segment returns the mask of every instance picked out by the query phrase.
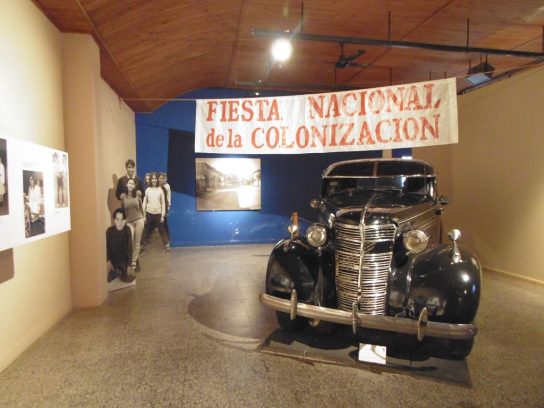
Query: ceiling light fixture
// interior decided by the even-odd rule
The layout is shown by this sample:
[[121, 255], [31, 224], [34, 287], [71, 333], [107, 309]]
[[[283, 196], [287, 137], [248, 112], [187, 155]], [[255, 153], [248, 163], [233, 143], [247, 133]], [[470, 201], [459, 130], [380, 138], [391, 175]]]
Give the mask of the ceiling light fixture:
[[274, 60], [281, 62], [287, 61], [290, 57], [292, 53], [292, 47], [291, 43], [288, 39], [282, 38], [277, 38], [273, 43], [271, 49], [272, 56]]
[[467, 74], [468, 75], [465, 79], [474, 86], [477, 86], [489, 81], [492, 79], [492, 73], [495, 68], [488, 62], [486, 57], [485, 61], [473, 67], [469, 67]]

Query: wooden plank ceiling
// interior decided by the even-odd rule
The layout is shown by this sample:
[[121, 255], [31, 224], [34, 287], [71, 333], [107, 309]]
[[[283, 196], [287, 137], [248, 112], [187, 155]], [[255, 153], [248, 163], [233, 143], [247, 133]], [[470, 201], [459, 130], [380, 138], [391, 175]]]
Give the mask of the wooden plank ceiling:
[[[93, 35], [100, 48], [102, 76], [133, 110], [140, 112], [152, 111], [168, 101], [189, 91], [204, 87], [263, 88], [279, 90], [294, 90], [303, 93], [352, 88], [367, 88], [456, 76], [459, 92], [470, 85], [464, 78], [470, 65], [477, 65], [487, 57], [479, 52], [452, 52], [351, 44], [344, 44], [344, 55], [351, 55], [359, 49], [366, 51], [352, 62], [362, 65], [334, 68], [342, 50], [335, 37], [346, 37], [465, 46], [474, 47], [543, 53], [544, 2], [540, 0], [409, 0], [345, 0], [339, 1], [319, 0], [32, 0], [62, 32], [88, 33]], [[295, 32], [330, 36], [330, 41], [293, 40], [293, 57], [284, 64], [272, 62], [269, 51], [273, 38], [252, 35], [251, 29]], [[496, 78], [516, 68], [533, 66], [542, 62], [542, 58], [488, 55], [488, 60], [495, 68], [493, 74]]]

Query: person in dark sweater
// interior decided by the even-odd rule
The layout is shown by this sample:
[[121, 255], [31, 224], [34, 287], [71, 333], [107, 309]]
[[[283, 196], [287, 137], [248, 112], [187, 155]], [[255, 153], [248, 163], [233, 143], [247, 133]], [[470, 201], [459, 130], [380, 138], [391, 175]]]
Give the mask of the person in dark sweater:
[[116, 196], [118, 200], [122, 200], [126, 197], [128, 193], [127, 186], [128, 179], [134, 179], [135, 185], [136, 196], [140, 197], [142, 200], [145, 193], [145, 188], [142, 181], [135, 173], [135, 163], [132, 159], [128, 159], [125, 164], [127, 174], [118, 179], [116, 189]]
[[130, 282], [134, 281], [135, 277], [128, 268], [131, 264], [132, 254], [132, 236], [130, 228], [126, 224], [126, 216], [123, 208], [118, 208], [113, 212], [114, 225], [108, 228], [106, 232], [107, 258], [107, 281], [110, 282], [117, 278], [125, 282]]

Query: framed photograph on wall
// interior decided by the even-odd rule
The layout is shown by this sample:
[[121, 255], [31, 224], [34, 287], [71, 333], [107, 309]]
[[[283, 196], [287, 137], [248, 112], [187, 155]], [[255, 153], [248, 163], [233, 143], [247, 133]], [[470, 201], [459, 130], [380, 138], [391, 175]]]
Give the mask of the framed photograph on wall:
[[8, 182], [8, 177], [7, 170], [8, 172], [7, 157], [7, 144], [6, 139], [0, 138], [0, 216], [7, 215], [9, 214], [9, 205]]
[[200, 211], [261, 210], [261, 160], [257, 158], [195, 158], [196, 170], [196, 209]]
[[44, 186], [43, 172], [28, 170], [23, 170], [23, 187], [25, 231], [25, 237], [28, 238], [45, 233], [45, 218], [44, 195]]
[[55, 208], [69, 207], [69, 194], [68, 171], [68, 155], [63, 152], [59, 152], [55, 151], [52, 156], [52, 160], [54, 179]]

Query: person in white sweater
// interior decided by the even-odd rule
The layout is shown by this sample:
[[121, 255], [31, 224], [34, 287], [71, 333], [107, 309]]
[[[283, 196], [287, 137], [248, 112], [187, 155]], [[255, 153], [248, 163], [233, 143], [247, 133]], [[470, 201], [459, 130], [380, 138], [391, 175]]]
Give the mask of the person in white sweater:
[[158, 184], [158, 177], [157, 173], [151, 173], [150, 180], [150, 186], [146, 189], [143, 204], [143, 208], [146, 215], [146, 223], [143, 234], [142, 243], [145, 247], [148, 243], [151, 235], [157, 228], [165, 248], [169, 252], [170, 246], [167, 233], [164, 226], [164, 219], [166, 212], [166, 204], [163, 191]]

